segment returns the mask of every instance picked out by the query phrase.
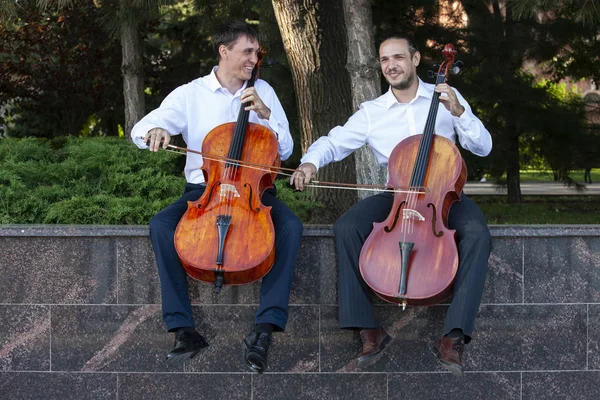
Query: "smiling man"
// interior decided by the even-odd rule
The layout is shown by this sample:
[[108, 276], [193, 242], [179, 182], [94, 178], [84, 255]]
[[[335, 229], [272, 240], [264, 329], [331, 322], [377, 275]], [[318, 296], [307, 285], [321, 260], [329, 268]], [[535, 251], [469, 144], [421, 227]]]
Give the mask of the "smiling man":
[[[421, 56], [412, 39], [408, 35], [398, 34], [389, 37], [382, 42], [379, 49], [379, 60], [382, 72], [390, 87], [388, 92], [374, 100], [363, 103], [358, 111], [342, 126], [337, 127], [311, 145], [289, 182], [301, 191], [319, 169], [332, 161], [340, 161], [365, 144], [369, 144], [381, 165], [387, 167], [391, 152], [398, 143], [407, 137], [423, 133], [434, 91], [441, 94], [440, 100], [444, 106], [438, 109], [435, 133], [460, 144], [464, 148], [479, 156], [485, 156], [491, 151], [492, 143], [490, 135], [481, 122], [472, 112], [467, 102], [456, 90], [444, 83], [436, 86], [422, 82], [416, 75]], [[334, 228], [339, 277], [338, 285], [339, 319], [340, 328], [358, 330], [362, 341], [362, 349], [357, 360], [358, 367], [364, 367], [372, 363], [392, 339], [375, 318], [370, 298], [373, 294], [359, 272], [359, 258], [362, 246], [372, 230], [374, 222], [382, 222], [389, 214], [393, 204], [393, 195], [388, 192], [366, 198], [355, 205], [336, 221]], [[432, 346], [443, 366], [460, 377], [463, 373], [462, 353], [464, 344], [470, 341], [476, 316], [481, 299], [488, 266], [488, 259], [491, 249], [491, 239], [483, 214], [476, 204], [463, 194], [460, 202], [454, 203], [450, 210], [448, 221], [449, 228], [456, 230], [459, 264], [454, 286], [454, 295], [447, 313], [443, 336]]]
[[[249, 103], [249, 121], [263, 125], [271, 129], [278, 140], [278, 152], [283, 161], [292, 154], [293, 143], [285, 113], [272, 87], [263, 80], [257, 79], [253, 87], [245, 87], [258, 60], [259, 46], [256, 33], [246, 22], [234, 21], [225, 25], [212, 36], [212, 45], [218, 57], [218, 63], [209, 74], [177, 88], [166, 97], [158, 109], [151, 112], [134, 126], [131, 136], [138, 147], [158, 151], [160, 147], [166, 149], [172, 135], [182, 134], [189, 149], [201, 150], [203, 141], [209, 132], [218, 125], [236, 121], [242, 104]], [[185, 172], [187, 182], [183, 196], [155, 216], [150, 222], [150, 235], [161, 282], [162, 314], [168, 331], [175, 333], [175, 343], [166, 360], [177, 365], [193, 357], [209, 343], [196, 331], [187, 284], [187, 277], [174, 246], [174, 234], [177, 224], [188, 208], [188, 201], [196, 201], [206, 189], [202, 168], [203, 160], [199, 154], [187, 153]], [[277, 199], [275, 189], [267, 189], [262, 198], [263, 204], [272, 207], [271, 214], [275, 230], [275, 262], [269, 273], [263, 277], [260, 294], [260, 305], [256, 314], [254, 327], [243, 341], [245, 361], [252, 370], [261, 373], [267, 368], [267, 356], [273, 331], [284, 331], [288, 317], [288, 304], [296, 257], [303, 229], [301, 222], [284, 203]], [[200, 248], [204, 243], [196, 243]]]

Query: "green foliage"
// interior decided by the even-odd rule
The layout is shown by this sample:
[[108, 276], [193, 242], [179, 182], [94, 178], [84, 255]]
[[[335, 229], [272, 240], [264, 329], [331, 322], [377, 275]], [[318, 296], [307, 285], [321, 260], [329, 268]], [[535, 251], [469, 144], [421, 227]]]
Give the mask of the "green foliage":
[[482, 210], [486, 218], [488, 224], [600, 224], [600, 205], [595, 196], [523, 196], [522, 204], [509, 204], [504, 196], [470, 196]]
[[53, 141], [38, 139], [8, 139], [0, 140], [0, 223], [123, 224], [146, 224], [150, 218], [181, 195], [186, 180], [181, 175], [180, 156], [165, 152], [154, 153], [139, 150], [126, 139], [94, 138], [68, 139], [61, 141]]
[[310, 200], [308, 193], [304, 192], [296, 191], [289, 184], [289, 178], [281, 179], [275, 181], [277, 191], [277, 198], [281, 200], [303, 221], [307, 221], [322, 208], [322, 204]]
[[[110, 138], [67, 138], [52, 140], [28, 138], [22, 139], [7, 138], [0, 140], [0, 224], [147, 224], [153, 215], [179, 198], [185, 185], [185, 180], [181, 173], [184, 157], [171, 153], [142, 151], [126, 139]], [[284, 179], [276, 182], [278, 195], [301, 219], [306, 220], [312, 210], [318, 208], [318, 204], [309, 201], [306, 193], [294, 192]]]

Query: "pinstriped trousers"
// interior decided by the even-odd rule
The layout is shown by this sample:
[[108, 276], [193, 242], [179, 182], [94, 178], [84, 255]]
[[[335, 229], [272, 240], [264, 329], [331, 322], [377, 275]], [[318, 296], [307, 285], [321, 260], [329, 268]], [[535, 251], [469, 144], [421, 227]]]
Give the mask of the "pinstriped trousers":
[[[379, 324], [375, 317], [371, 301], [372, 291], [362, 278], [359, 269], [359, 258], [362, 246], [373, 228], [373, 222], [382, 222], [389, 215], [393, 202], [393, 193], [382, 193], [363, 199], [351, 208], [337, 220], [334, 226], [336, 250], [338, 266], [338, 295], [340, 328], [353, 329], [378, 328]], [[450, 209], [448, 220], [448, 228], [456, 230], [459, 265], [454, 285], [454, 294], [446, 316], [444, 335], [455, 329], [462, 329], [465, 336], [465, 343], [469, 342], [473, 331], [474, 323], [482, 297], [488, 266], [488, 260], [491, 250], [491, 237], [483, 213], [473, 201], [463, 194], [460, 202], [455, 202]]]

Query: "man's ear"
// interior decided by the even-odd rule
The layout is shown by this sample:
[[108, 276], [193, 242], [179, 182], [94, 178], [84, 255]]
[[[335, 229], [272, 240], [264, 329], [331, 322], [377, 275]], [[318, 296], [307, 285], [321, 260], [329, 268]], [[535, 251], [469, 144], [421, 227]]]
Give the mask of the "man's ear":
[[412, 58], [413, 60], [413, 64], [416, 68], [418, 66], [420, 62], [421, 56], [419, 51], [416, 51]]
[[229, 49], [223, 44], [221, 44], [218, 49], [219, 55], [220, 55], [220, 59], [224, 59], [228, 55], [228, 51]]

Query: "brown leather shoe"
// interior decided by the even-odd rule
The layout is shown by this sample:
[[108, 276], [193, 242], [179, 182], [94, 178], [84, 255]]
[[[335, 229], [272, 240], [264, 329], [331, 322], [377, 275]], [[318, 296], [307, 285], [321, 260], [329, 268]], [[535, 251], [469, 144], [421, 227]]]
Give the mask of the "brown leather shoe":
[[463, 377], [463, 368], [462, 358], [464, 347], [464, 345], [461, 339], [444, 336], [436, 341], [433, 349], [435, 354], [437, 355], [442, 365], [456, 376]]
[[386, 346], [391, 340], [391, 338], [383, 328], [378, 328], [374, 329], [365, 329], [360, 331], [360, 335], [362, 343], [362, 349], [357, 361], [357, 366], [360, 368], [364, 368], [374, 362], [376, 357]]

